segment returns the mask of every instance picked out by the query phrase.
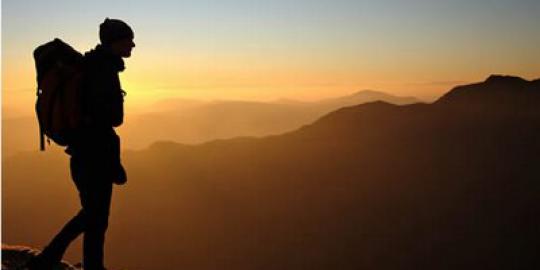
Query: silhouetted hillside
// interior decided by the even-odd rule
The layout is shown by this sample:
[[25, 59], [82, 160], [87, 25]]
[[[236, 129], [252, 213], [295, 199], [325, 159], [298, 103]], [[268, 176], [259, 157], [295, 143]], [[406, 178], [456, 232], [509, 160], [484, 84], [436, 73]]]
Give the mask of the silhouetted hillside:
[[[491, 77], [487, 81], [454, 89], [435, 103], [400, 106], [378, 102], [339, 109], [293, 132], [262, 138], [240, 138], [216, 141], [194, 146], [162, 141], [143, 151], [128, 151], [123, 155], [130, 177], [127, 187], [115, 189], [108, 244], [110, 266], [134, 269], [354, 269], [536, 269], [539, 265], [537, 246], [540, 239], [538, 214], [540, 210], [538, 156], [540, 152], [540, 114], [538, 82], [504, 77]], [[37, 245], [46, 241], [76, 207], [76, 197], [57, 199], [53, 197], [71, 188], [67, 174], [67, 163], [56, 165], [51, 156], [21, 155], [3, 162], [4, 196], [4, 242]], [[42, 220], [41, 232], [30, 226], [36, 220]], [[140, 246], [144, 246], [149, 252], [140, 257]], [[28, 164], [41, 164], [27, 171]], [[33, 210], [34, 205], [41, 205], [40, 211]], [[49, 219], [38, 218], [50, 212]]]

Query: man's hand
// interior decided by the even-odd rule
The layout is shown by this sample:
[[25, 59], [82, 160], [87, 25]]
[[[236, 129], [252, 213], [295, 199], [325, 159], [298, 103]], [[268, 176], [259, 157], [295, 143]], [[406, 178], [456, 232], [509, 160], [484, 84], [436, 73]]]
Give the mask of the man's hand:
[[113, 179], [113, 183], [119, 185], [124, 185], [127, 181], [127, 177], [126, 172], [122, 165], [120, 163], [114, 178]]

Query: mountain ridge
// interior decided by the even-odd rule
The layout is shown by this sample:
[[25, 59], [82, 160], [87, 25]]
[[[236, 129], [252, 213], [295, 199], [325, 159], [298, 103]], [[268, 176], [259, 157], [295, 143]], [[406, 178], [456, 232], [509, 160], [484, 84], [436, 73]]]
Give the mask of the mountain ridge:
[[[322, 116], [311, 123], [306, 124], [296, 129], [281, 134], [289, 134], [294, 132], [311, 128], [321, 123], [337, 122], [352, 123], [351, 115], [358, 115], [364, 113], [375, 114], [379, 113], [381, 114], [396, 113], [400, 111], [406, 112], [413, 110], [418, 110], [425, 114], [434, 113], [443, 114], [475, 111], [476, 112], [501, 114], [516, 113], [522, 111], [525, 113], [532, 113], [536, 112], [536, 104], [540, 98], [540, 79], [530, 81], [516, 76], [502, 75], [491, 75], [482, 82], [474, 83], [455, 87], [432, 103], [424, 103], [420, 102], [409, 104], [399, 105], [384, 101], [379, 100], [356, 105], [342, 107]], [[362, 90], [346, 97], [354, 96], [359, 93], [382, 93], [376, 91], [366, 90]], [[251, 139], [258, 138], [251, 136], [240, 136], [230, 139], [237, 140], [245, 138]], [[227, 142], [227, 139], [220, 139], [202, 143]], [[279, 136], [279, 134], [257, 137], [264, 138]], [[493, 106], [502, 106], [505, 107], [498, 110], [493, 110]], [[174, 140], [168, 143], [175, 144]]]

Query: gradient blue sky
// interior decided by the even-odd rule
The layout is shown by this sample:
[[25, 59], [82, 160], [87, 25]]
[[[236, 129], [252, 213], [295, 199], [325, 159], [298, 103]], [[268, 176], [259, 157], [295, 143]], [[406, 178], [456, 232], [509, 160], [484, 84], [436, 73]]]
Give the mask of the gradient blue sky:
[[55, 37], [61, 37], [82, 52], [98, 43], [97, 30], [104, 17], [121, 18], [133, 26], [137, 45], [132, 58], [127, 61], [128, 68], [122, 76], [124, 88], [132, 93], [134, 105], [171, 97], [214, 99], [244, 99], [267, 100], [281, 98], [315, 99], [346, 94], [362, 89], [379, 89], [399, 95], [412, 95], [428, 98], [437, 97], [455, 84], [480, 80], [492, 73], [505, 73], [531, 78], [540, 77], [540, 1], [526, 0], [456, 0], [442, 1], [412, 0], [346, 1], [342, 0], [212, 1], [92, 1], [62, 0], [50, 1], [4, 0], [2, 4], [3, 103], [9, 105], [33, 100], [23, 93], [35, 87], [32, 52], [35, 47]]

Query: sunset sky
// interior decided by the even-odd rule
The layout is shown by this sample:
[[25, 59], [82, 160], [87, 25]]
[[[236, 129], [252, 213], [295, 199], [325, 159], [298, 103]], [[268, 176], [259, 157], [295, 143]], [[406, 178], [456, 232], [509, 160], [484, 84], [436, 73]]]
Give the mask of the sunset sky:
[[381, 90], [396, 95], [412, 95], [428, 100], [439, 96], [455, 85], [483, 80], [491, 73], [516, 75], [531, 79], [540, 77], [540, 0], [375, 0], [275, 0], [271, 1], [247, 0], [149, 1], [3, 0], [2, 8], [2, 85], [4, 113], [32, 113], [36, 83], [32, 52], [35, 47], [58, 36], [80, 51], [86, 51], [98, 44], [98, 26], [106, 17], [123, 19], [134, 28], [136, 47], [131, 58], [126, 61], [127, 69], [121, 76], [123, 87], [128, 93], [127, 108], [147, 106], [159, 100], [168, 98], [270, 100], [285, 98], [308, 100], [344, 95], [363, 89]]

